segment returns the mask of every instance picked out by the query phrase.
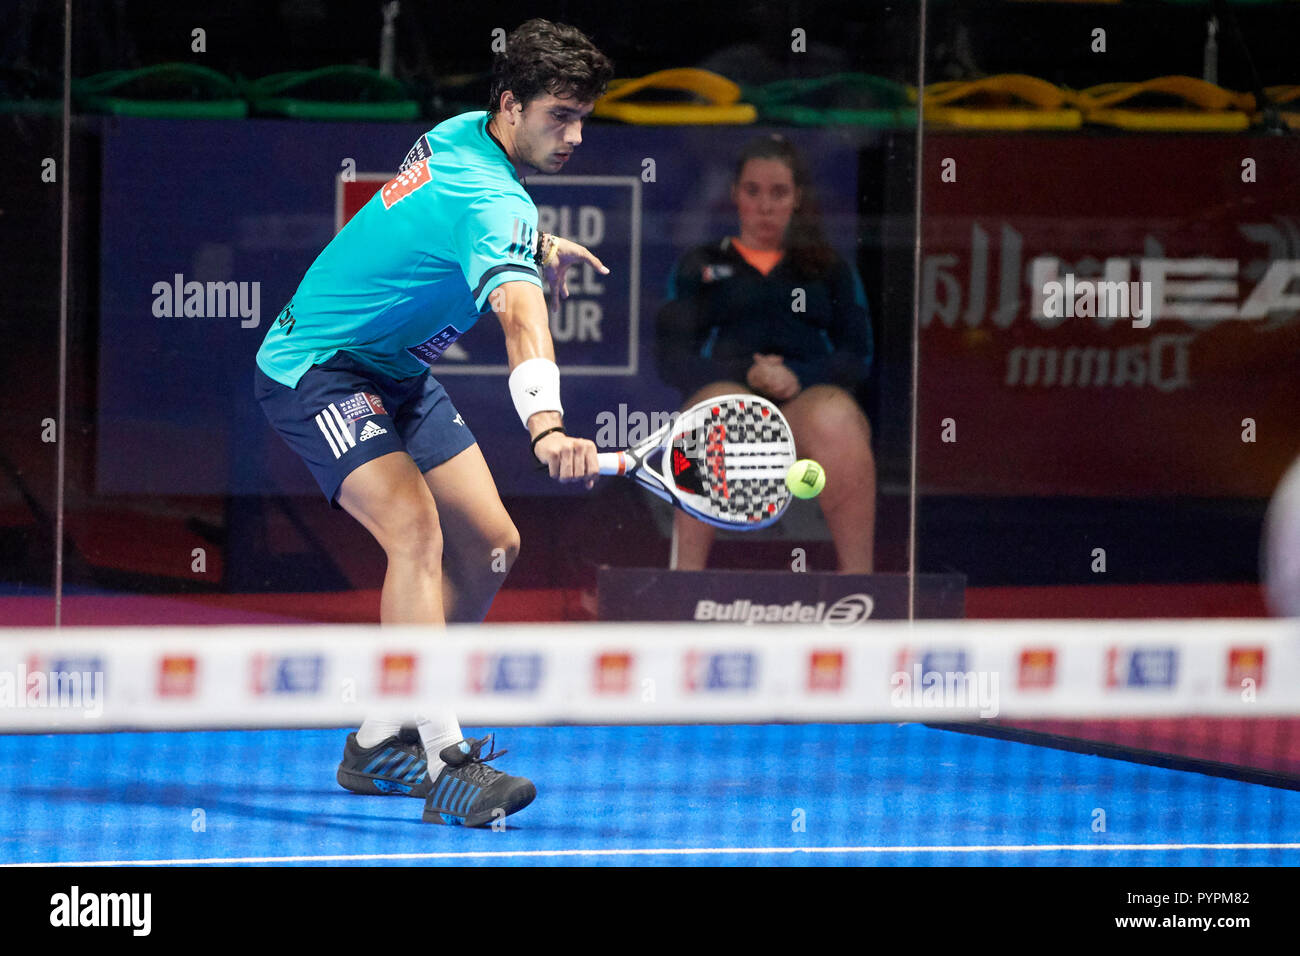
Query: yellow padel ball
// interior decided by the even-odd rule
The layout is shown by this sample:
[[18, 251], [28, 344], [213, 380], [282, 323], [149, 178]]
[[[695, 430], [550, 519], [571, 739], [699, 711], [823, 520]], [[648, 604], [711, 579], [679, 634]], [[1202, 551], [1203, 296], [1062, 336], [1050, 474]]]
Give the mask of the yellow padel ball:
[[810, 459], [802, 459], [795, 462], [787, 472], [785, 481], [788, 488], [795, 497], [802, 499], [809, 499], [817, 496], [824, 489], [826, 481], [824, 469], [817, 461]]

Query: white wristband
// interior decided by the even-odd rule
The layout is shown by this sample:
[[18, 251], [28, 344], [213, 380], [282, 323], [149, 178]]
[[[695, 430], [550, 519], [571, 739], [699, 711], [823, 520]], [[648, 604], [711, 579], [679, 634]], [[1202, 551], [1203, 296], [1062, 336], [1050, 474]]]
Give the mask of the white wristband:
[[560, 399], [559, 381], [560, 375], [558, 366], [548, 359], [539, 357], [526, 360], [518, 365], [509, 375], [509, 387], [515, 407], [525, 428], [528, 428], [528, 418], [540, 411], [553, 411], [564, 414]]

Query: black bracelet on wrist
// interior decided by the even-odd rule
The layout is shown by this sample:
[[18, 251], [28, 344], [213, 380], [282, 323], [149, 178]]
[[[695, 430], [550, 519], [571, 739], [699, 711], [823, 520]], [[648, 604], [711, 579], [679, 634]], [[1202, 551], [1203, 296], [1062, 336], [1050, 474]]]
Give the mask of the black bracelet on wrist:
[[532, 439], [530, 447], [535, 458], [540, 464], [543, 464], [536, 454], [536, 444], [544, 437], [552, 433], [558, 432], [567, 435], [566, 429], [562, 426], [554, 426], [541, 432]]
[[536, 266], [540, 269], [546, 267], [546, 262], [549, 257], [551, 248], [555, 240], [553, 235], [544, 233], [539, 233], [537, 244], [537, 250], [534, 260]]

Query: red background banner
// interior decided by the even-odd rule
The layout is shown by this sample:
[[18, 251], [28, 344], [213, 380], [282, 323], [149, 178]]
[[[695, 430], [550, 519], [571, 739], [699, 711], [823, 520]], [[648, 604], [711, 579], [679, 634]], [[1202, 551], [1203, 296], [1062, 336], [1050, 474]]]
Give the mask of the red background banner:
[[[919, 478], [923, 491], [937, 494], [1268, 497], [1300, 446], [1300, 192], [1287, 172], [1300, 165], [1300, 142], [1239, 136], [1021, 136], [930, 135], [925, 140], [919, 391]], [[1046, 318], [1033, 299], [1046, 280], [1064, 281], [1068, 272], [1078, 280], [1151, 281], [1154, 313], [1148, 328], [1127, 317]], [[1254, 442], [1243, 441], [1244, 419], [1254, 420]]]

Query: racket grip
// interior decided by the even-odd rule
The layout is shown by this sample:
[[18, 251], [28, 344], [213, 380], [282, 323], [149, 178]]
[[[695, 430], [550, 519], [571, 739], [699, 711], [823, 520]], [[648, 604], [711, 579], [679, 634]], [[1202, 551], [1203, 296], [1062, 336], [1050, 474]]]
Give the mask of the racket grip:
[[626, 473], [627, 463], [625, 452], [597, 453], [599, 475], [622, 475]]

